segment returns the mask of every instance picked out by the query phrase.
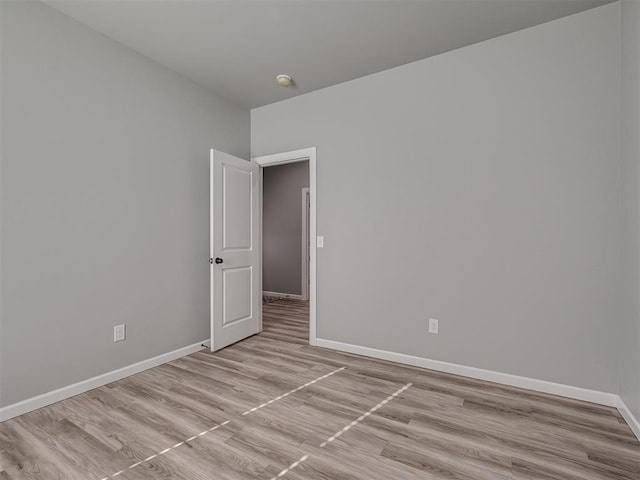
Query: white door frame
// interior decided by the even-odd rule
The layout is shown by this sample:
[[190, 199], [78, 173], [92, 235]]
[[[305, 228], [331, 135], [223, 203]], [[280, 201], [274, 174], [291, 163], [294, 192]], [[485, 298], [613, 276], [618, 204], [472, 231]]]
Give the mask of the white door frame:
[[[310, 234], [309, 230], [310, 220], [310, 214], [309, 210], [310, 204], [310, 188], [301, 188], [301, 204], [302, 208], [301, 225], [301, 229], [302, 233], [301, 238], [301, 298], [305, 301], [309, 300], [309, 278]], [[309, 203], [307, 203], [308, 198], [309, 196]]]
[[262, 267], [262, 237], [263, 233], [262, 222], [263, 180], [263, 167], [305, 161], [309, 161], [309, 184], [310, 206], [310, 217], [309, 236], [311, 240], [310, 245], [309, 284], [309, 322], [310, 326], [309, 337], [309, 341], [310, 345], [316, 345], [316, 255], [316, 203], [317, 199], [316, 188], [316, 147], [303, 149], [251, 158], [256, 163], [261, 167], [260, 186], [259, 199], [260, 197], [260, 263]]

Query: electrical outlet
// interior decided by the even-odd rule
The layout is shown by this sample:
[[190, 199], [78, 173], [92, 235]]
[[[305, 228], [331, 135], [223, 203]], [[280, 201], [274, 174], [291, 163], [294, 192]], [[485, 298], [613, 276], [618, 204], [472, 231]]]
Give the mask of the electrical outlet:
[[114, 326], [114, 342], [118, 342], [126, 340], [125, 339], [126, 325], [124, 324], [120, 324], [122, 325], [118, 325]]
[[439, 320], [437, 319], [430, 318], [429, 321], [429, 325], [428, 330], [429, 334], [433, 334], [437, 335], [439, 332]]

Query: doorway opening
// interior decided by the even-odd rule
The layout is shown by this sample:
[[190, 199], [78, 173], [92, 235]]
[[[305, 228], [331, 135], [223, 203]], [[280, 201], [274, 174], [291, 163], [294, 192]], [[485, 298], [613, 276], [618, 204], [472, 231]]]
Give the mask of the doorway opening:
[[316, 252], [315, 245], [316, 231], [315, 148], [253, 158], [252, 161], [260, 166], [260, 198], [261, 202], [260, 243], [260, 257], [262, 276], [262, 328], [265, 335], [300, 343], [316, 344]]

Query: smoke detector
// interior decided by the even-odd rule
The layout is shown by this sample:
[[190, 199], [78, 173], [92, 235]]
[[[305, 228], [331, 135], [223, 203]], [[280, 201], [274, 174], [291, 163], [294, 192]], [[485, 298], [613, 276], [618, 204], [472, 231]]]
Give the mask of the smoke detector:
[[293, 82], [292, 78], [288, 75], [284, 74], [281, 74], [276, 76], [276, 80], [279, 86], [286, 87], [290, 87], [293, 83]]

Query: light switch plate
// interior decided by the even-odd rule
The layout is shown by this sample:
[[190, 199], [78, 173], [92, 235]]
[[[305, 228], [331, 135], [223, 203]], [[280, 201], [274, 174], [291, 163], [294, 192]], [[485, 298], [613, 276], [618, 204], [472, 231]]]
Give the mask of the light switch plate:
[[322, 236], [317, 236], [317, 248], [323, 248], [324, 246], [324, 237]]
[[118, 325], [114, 326], [114, 342], [119, 342], [125, 340], [126, 332], [126, 325], [124, 324], [120, 324], [122, 325]]
[[439, 332], [439, 320], [437, 319], [430, 318], [429, 321], [429, 333], [432, 334], [436, 334], [436, 336]]

